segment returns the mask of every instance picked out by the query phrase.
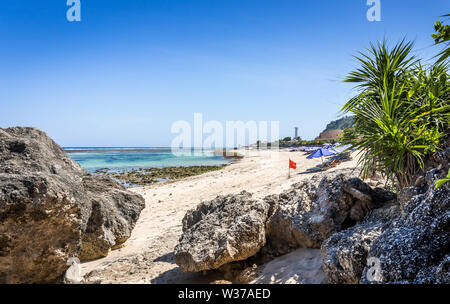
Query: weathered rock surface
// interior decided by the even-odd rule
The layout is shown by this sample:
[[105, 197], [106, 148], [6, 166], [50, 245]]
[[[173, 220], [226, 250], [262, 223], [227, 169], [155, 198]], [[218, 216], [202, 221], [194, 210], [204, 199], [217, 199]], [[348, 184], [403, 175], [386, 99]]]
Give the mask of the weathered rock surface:
[[83, 183], [86, 193], [86, 197], [89, 198], [90, 212], [89, 217], [82, 219], [86, 221], [86, 226], [82, 232], [82, 248], [80, 255], [80, 260], [87, 260], [105, 256], [108, 254], [110, 248], [115, 249], [123, 243], [129, 238], [142, 209], [145, 207], [145, 200], [139, 195], [129, 191], [117, 182], [107, 177], [87, 176], [83, 176]]
[[399, 213], [399, 208], [398, 204], [389, 204], [389, 205], [373, 210], [364, 221], [350, 228], [336, 233], [322, 243], [321, 249], [323, 264], [323, 269], [327, 275], [328, 279], [328, 283], [347, 284], [358, 284], [367, 263], [367, 258], [370, 247], [374, 240], [378, 237], [388, 228], [390, 223]]
[[128, 238], [145, 203], [142, 197], [128, 191], [121, 185], [109, 179], [103, 179], [87, 175], [83, 169], [75, 162], [51, 139], [43, 132], [33, 128], [14, 127], [0, 130], [0, 283], [43, 283], [60, 282], [68, 267], [67, 260], [73, 256], [82, 259], [93, 259], [106, 255], [111, 247], [117, 246]]
[[[292, 189], [281, 194], [267, 197], [259, 201], [253, 201], [248, 193], [218, 199], [209, 203], [204, 203], [195, 210], [187, 214], [183, 222], [183, 235], [176, 249], [176, 262], [186, 271], [196, 271], [221, 268], [240, 273], [241, 281], [289, 283], [300, 283], [311, 282], [312, 274], [320, 279], [326, 276], [328, 283], [450, 283], [450, 206], [449, 183], [436, 190], [435, 181], [447, 174], [449, 149], [436, 154], [432, 160], [437, 165], [423, 176], [418, 176], [413, 187], [402, 189], [399, 199], [391, 192], [378, 188], [372, 188], [357, 178], [351, 178], [341, 175], [327, 177], [315, 176], [309, 181], [294, 185]], [[296, 254], [273, 258], [298, 249], [307, 251], [321, 249], [320, 267], [308, 270], [300, 257], [295, 261], [290, 258]], [[240, 239], [243, 230], [240, 225], [242, 216], [249, 218], [245, 244], [252, 244], [252, 250], [248, 250], [249, 246], [243, 248], [231, 241]], [[247, 206], [259, 206], [257, 216], [247, 216], [253, 209]], [[267, 255], [274, 260], [267, 263]], [[263, 266], [251, 267], [253, 263]]]
[[244, 264], [229, 263], [245, 260], [252, 257], [248, 262], [266, 263], [265, 257], [276, 257], [300, 248], [320, 248], [322, 242], [334, 233], [356, 222], [374, 207], [382, 205], [395, 197], [392, 193], [378, 189], [374, 190], [357, 178], [348, 179], [342, 174], [330, 177], [319, 176], [310, 181], [294, 185], [292, 189], [281, 194], [267, 197], [262, 200], [253, 200], [251, 194], [245, 192], [232, 196], [220, 197], [208, 203], [202, 203], [194, 210], [187, 213], [183, 220], [183, 233], [175, 250], [175, 262], [185, 271], [195, 272], [220, 268], [224, 270], [245, 267]]
[[251, 194], [244, 191], [237, 195], [220, 196], [209, 202], [203, 202], [195, 209], [188, 212], [183, 219], [183, 233], [174, 251], [174, 260], [185, 272], [195, 272], [216, 269], [225, 264], [235, 261], [244, 260], [254, 255], [264, 246], [266, 241], [265, 232], [265, 225], [270, 209], [270, 203], [253, 199]]
[[356, 177], [348, 179], [341, 174], [331, 178], [325, 177], [318, 182], [314, 176], [312, 180], [294, 185], [293, 189], [278, 196], [272, 196], [265, 199], [274, 206], [274, 211], [267, 223], [267, 234], [270, 245], [282, 254], [289, 252], [297, 248], [320, 248], [322, 242], [334, 233], [353, 225], [364, 217], [371, 209], [381, 206], [388, 201], [395, 199], [395, 194], [378, 188], [373, 189]]
[[[402, 204], [401, 216], [371, 244], [368, 256], [379, 259], [379, 268], [376, 283], [408, 282], [413, 283], [450, 283], [450, 264], [449, 260], [450, 248], [450, 198], [449, 183], [436, 190], [433, 183], [445, 173], [433, 168], [425, 176], [426, 184], [422, 189], [416, 189], [418, 194]], [[370, 267], [366, 267], [361, 278], [361, 283], [374, 283], [373, 279], [368, 281], [366, 274]]]
[[447, 174], [448, 165], [449, 148], [433, 156], [434, 165], [442, 169], [433, 168], [424, 175], [417, 178], [415, 186], [402, 189], [399, 199], [397, 204], [388, 205], [370, 212], [366, 217], [364, 221], [346, 230], [334, 234], [322, 244], [321, 248], [325, 272], [330, 283], [450, 283], [450, 205], [449, 182], [437, 190], [434, 185], [436, 180]]

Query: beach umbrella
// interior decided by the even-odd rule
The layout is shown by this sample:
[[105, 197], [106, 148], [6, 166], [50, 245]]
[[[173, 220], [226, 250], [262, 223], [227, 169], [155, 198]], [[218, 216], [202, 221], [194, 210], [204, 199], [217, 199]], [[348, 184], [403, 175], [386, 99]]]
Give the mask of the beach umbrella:
[[333, 149], [339, 152], [340, 153], [352, 147], [352, 145], [350, 144], [346, 144], [348, 145], [338, 146], [333, 147]]
[[309, 159], [321, 157], [323, 163], [323, 157], [325, 156], [329, 156], [334, 155], [339, 153], [339, 152], [332, 148], [326, 149], [328, 148], [320, 148], [318, 149], [308, 156], [306, 157]]

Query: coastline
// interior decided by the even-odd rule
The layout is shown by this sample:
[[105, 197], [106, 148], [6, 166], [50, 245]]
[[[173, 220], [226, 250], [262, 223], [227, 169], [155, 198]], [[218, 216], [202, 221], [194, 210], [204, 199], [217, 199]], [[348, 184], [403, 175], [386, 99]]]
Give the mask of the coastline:
[[[141, 187], [129, 188], [133, 192], [143, 195], [146, 205], [130, 237], [121, 248], [111, 251], [107, 257], [83, 263], [82, 271], [89, 282], [114, 283], [207, 283], [217, 280], [217, 273], [206, 276], [196, 273], [183, 273], [173, 260], [173, 250], [181, 234], [181, 223], [186, 211], [196, 207], [200, 202], [213, 199], [218, 195], [236, 194], [244, 190], [252, 193], [256, 197], [261, 198], [271, 194], [276, 194], [288, 189], [295, 183], [309, 179], [314, 175], [326, 175], [333, 173], [357, 174], [357, 161], [353, 154], [354, 159], [343, 163], [324, 172], [305, 173], [306, 169], [313, 167], [321, 163], [320, 159], [306, 159], [306, 155], [302, 152], [289, 152], [282, 150], [278, 153], [273, 151], [237, 150], [245, 156], [219, 170], [185, 178]], [[291, 178], [288, 180], [288, 169], [287, 165], [289, 158], [297, 162], [297, 170], [291, 172]]]
[[[192, 176], [199, 175], [212, 171], [220, 170], [229, 165], [237, 162], [244, 157], [240, 152], [233, 150], [232, 151], [224, 149], [222, 150], [206, 150], [222, 160], [220, 164], [210, 164], [207, 162], [204, 164], [194, 164], [147, 167], [145, 166], [123, 167], [123, 168], [108, 167], [96, 169], [85, 169], [89, 175], [102, 176], [112, 178], [127, 188], [146, 186], [158, 183], [171, 182]], [[73, 156], [79, 153], [100, 153], [119, 152], [121, 153], [149, 151], [154, 152], [170, 152], [170, 148], [162, 150], [158, 148], [97, 148], [76, 148], [76, 150], [70, 150], [65, 148], [66, 153], [70, 153], [75, 161], [78, 160]], [[151, 154], [148, 158], [154, 157]], [[130, 165], [134, 164], [130, 161]]]
[[218, 166], [183, 166], [173, 167], [128, 169], [130, 170], [115, 170], [103, 169], [95, 170], [91, 175], [96, 175], [110, 177], [128, 188], [147, 186], [154, 184], [174, 181], [192, 176], [204, 174], [208, 172], [221, 170], [232, 162]]

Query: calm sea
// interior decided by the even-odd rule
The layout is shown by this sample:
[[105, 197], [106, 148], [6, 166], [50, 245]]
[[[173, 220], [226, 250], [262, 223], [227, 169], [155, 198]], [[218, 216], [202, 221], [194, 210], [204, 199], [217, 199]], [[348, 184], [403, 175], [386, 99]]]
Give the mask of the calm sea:
[[229, 163], [231, 160], [217, 155], [212, 151], [187, 151], [172, 153], [171, 148], [159, 147], [150, 148], [146, 147], [87, 147], [64, 147], [69, 156], [80, 164], [84, 168], [89, 171], [94, 171], [100, 169], [107, 168], [113, 170], [126, 170], [144, 168], [158, 168], [178, 166], [218, 166]]

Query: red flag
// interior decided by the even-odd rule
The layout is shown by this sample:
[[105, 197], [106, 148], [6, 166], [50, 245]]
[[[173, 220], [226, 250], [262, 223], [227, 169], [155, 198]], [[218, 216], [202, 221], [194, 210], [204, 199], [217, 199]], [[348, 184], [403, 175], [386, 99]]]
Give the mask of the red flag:
[[293, 160], [289, 160], [289, 168], [296, 169], [296, 164], [297, 166], [296, 162], [292, 161]]

